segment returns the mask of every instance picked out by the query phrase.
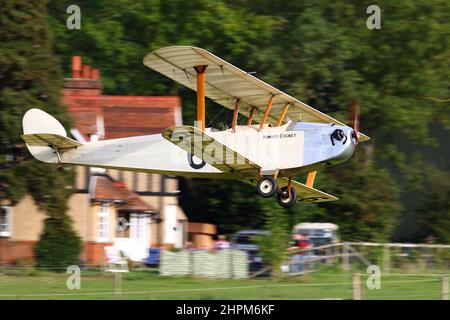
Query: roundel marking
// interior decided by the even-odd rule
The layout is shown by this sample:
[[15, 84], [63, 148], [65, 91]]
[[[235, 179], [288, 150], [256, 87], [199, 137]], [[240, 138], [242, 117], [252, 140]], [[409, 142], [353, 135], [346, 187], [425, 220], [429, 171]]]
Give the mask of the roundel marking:
[[197, 170], [203, 168], [206, 164], [206, 162], [202, 160], [202, 162], [198, 164], [195, 163], [193, 159], [193, 155], [191, 153], [187, 153], [187, 159], [189, 164], [192, 168]]

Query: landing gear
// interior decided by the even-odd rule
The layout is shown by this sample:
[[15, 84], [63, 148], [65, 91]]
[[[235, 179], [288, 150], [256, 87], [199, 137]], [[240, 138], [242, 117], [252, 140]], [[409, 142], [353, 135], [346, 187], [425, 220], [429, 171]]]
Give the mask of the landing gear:
[[296, 188], [290, 188], [290, 192], [288, 186], [283, 186], [277, 194], [277, 200], [279, 204], [283, 207], [290, 207], [296, 203], [297, 199], [297, 193], [295, 189]]
[[270, 196], [274, 195], [277, 190], [277, 183], [274, 177], [270, 176], [264, 176], [258, 181], [257, 186], [257, 190], [259, 194], [260, 195], [265, 198], [272, 197]]
[[291, 186], [291, 182], [290, 178], [287, 186], [285, 186], [278, 188], [277, 182], [275, 177], [266, 175], [261, 177], [257, 184], [257, 190], [260, 195], [265, 198], [268, 198], [277, 193], [277, 200], [279, 204], [283, 207], [290, 207], [296, 203], [297, 199], [297, 193], [295, 189]]

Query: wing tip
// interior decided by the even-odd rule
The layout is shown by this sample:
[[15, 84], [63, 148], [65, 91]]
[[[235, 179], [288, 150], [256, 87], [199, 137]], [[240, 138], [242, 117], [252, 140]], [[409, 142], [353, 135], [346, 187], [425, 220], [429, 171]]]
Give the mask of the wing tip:
[[359, 141], [363, 142], [370, 141], [371, 139], [370, 137], [362, 133], [359, 133]]

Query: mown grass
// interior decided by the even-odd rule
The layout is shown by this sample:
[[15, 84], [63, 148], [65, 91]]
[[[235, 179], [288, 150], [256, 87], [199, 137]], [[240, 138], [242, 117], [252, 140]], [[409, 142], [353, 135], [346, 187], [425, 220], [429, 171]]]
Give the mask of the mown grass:
[[[278, 299], [352, 299], [353, 295], [352, 274], [336, 272], [332, 270], [322, 270], [308, 275], [277, 279], [249, 279], [245, 280], [231, 279], [203, 279], [188, 277], [167, 277], [159, 276], [157, 271], [147, 270], [133, 270], [129, 273], [122, 274], [121, 294], [115, 294], [115, 274], [105, 272], [97, 270], [81, 270], [81, 289], [67, 290], [66, 282], [69, 275], [63, 272], [54, 272], [38, 270], [27, 268], [20, 269], [0, 269], [0, 299], [203, 299], [243, 299], [247, 300]], [[380, 290], [370, 290], [365, 286], [368, 275], [362, 274], [361, 279], [363, 286], [363, 298], [368, 299], [441, 299], [442, 276], [415, 275], [386, 275], [382, 277]]]

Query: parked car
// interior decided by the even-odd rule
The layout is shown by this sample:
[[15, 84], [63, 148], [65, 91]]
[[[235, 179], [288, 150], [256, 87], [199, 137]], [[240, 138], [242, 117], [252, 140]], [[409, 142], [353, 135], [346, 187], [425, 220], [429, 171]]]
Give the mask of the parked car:
[[247, 252], [248, 255], [249, 269], [250, 272], [255, 272], [260, 270], [265, 266], [260, 255], [259, 248], [252, 238], [256, 236], [269, 236], [270, 232], [262, 230], [243, 230], [234, 234], [231, 239], [231, 245], [233, 249], [241, 250]]

